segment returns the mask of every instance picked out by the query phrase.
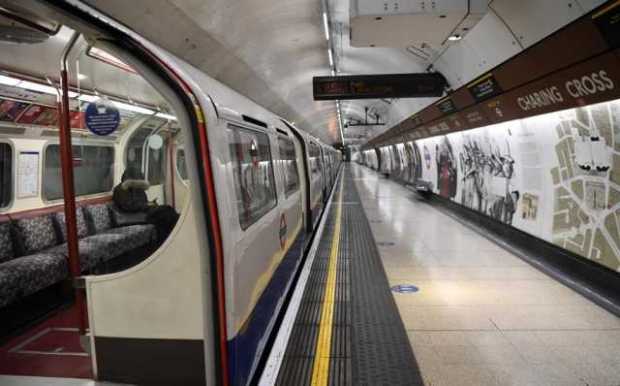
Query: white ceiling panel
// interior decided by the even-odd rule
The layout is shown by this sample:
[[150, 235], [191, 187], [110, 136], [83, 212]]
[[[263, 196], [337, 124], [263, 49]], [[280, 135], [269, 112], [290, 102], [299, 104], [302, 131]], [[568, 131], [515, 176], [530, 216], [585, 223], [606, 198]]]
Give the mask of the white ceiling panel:
[[503, 19], [525, 48], [535, 43], [583, 14], [582, 7], [573, 0], [495, 0], [490, 3], [490, 7], [494, 10], [499, 17]]

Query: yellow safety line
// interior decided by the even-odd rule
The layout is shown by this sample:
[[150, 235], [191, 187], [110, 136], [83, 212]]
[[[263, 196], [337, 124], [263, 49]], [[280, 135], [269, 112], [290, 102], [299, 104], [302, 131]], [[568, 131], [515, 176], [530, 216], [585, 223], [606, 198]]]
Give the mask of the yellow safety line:
[[331, 246], [331, 250], [329, 259], [328, 272], [324, 295], [316, 349], [311, 382], [311, 386], [323, 386], [328, 384], [329, 376], [329, 369], [334, 308], [334, 302], [336, 285], [337, 265], [339, 247], [341, 223], [342, 198], [343, 186], [343, 179], [341, 176], [335, 227]]

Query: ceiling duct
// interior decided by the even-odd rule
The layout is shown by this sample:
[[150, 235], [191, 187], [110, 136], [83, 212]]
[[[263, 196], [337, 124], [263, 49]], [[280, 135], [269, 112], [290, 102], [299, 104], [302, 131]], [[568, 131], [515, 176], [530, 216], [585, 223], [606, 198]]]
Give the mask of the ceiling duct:
[[479, 22], [488, 9], [488, 0], [386, 0], [382, 1], [370, 0], [351, 0], [350, 6], [351, 46], [358, 47], [386, 47], [405, 48], [421, 44], [440, 45], [449, 40], [455, 41], [459, 40]]

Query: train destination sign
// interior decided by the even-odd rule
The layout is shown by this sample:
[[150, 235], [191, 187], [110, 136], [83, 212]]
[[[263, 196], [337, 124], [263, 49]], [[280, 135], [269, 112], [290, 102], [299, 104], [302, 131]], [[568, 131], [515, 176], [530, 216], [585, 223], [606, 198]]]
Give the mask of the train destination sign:
[[440, 73], [412, 73], [407, 74], [362, 75], [346, 76], [335, 76], [313, 77], [313, 84], [314, 100], [339, 100], [362, 99], [391, 98], [438, 97], [442, 96], [446, 85], [446, 79]]

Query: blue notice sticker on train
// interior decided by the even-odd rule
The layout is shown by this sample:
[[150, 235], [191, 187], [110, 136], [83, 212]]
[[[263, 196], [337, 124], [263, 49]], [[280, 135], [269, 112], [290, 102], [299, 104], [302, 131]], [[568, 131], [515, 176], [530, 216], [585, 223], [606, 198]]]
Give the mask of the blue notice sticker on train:
[[409, 284], [402, 284], [391, 287], [391, 291], [398, 293], [414, 293], [420, 290], [419, 289], [419, 288], [413, 285]]
[[121, 119], [119, 110], [109, 102], [102, 100], [89, 104], [86, 109], [84, 117], [86, 127], [93, 133], [100, 136], [106, 136], [114, 132], [119, 127]]

